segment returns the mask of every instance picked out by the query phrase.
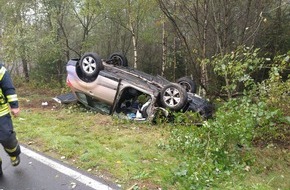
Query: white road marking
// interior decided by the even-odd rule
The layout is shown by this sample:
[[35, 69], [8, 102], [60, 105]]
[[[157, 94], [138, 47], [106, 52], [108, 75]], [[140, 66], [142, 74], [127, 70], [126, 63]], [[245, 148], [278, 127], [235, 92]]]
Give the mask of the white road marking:
[[70, 177], [92, 188], [96, 190], [113, 190], [112, 188], [107, 185], [100, 182], [82, 174], [65, 166], [58, 163], [39, 154], [22, 146], [21, 147], [21, 152], [25, 154], [29, 157], [31, 157], [38, 161]]

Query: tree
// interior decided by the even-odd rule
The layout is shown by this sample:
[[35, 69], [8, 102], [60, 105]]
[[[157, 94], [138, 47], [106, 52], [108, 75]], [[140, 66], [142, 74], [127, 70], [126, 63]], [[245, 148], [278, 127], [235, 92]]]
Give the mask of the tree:
[[284, 54], [288, 52], [290, 48], [290, 5], [289, 1], [283, 0], [278, 0], [269, 5], [262, 13], [261, 16], [263, 19], [263, 24], [261, 29], [258, 33], [258, 37], [255, 41], [255, 45], [262, 48], [266, 52], [272, 57], [274, 57], [278, 54]]
[[151, 11], [154, 6], [154, 1], [149, 2], [145, 0], [136, 0], [138, 1], [127, 0], [126, 2], [122, 1], [115, 2], [109, 2], [105, 5], [109, 8], [109, 12], [110, 11], [108, 15], [109, 19], [123, 27], [125, 30], [129, 31], [131, 35], [131, 39], [133, 47], [133, 55], [134, 60], [133, 67], [136, 68], [138, 67], [138, 46], [139, 34], [140, 30], [144, 28], [142, 26], [149, 14], [151, 14], [150, 9]]
[[2, 33], [1, 37], [2, 45], [2, 49], [1, 47], [3, 59], [8, 62], [14, 62], [14, 64], [17, 64], [18, 60], [21, 61], [21, 64], [25, 79], [26, 82], [28, 82], [30, 78], [29, 73], [29, 68], [28, 64], [30, 55], [33, 50], [31, 46], [33, 47], [32, 43], [34, 38], [33, 33], [34, 28], [33, 27], [30, 13], [31, 9], [28, 7], [34, 7], [35, 5], [33, 1], [11, 1], [1, 0], [2, 23]]
[[262, 21], [261, 13], [268, 4], [268, 0], [264, 0], [263, 3], [250, 0], [243, 1], [239, 0], [232, 1], [228, 0], [221, 0], [217, 1], [213, 0], [189, 1], [184, 0], [178, 1], [170, 1], [158, 0], [161, 9], [171, 23], [177, 34], [183, 43], [182, 51], [186, 50], [186, 60], [191, 60], [190, 63], [185, 63], [185, 67], [189, 69], [193, 74], [195, 76], [199, 78], [199, 82], [204, 89], [208, 89], [208, 67], [203, 60], [217, 54], [225, 54], [230, 52], [240, 45], [253, 45]]
[[124, 1], [86, 0], [0, 0], [1, 6], [0, 18], [1, 26], [1, 51], [3, 60], [11, 65], [11, 69], [17, 70], [28, 81], [34, 77], [41, 81], [47, 83], [51, 80], [57, 80], [62, 85], [65, 74], [65, 63], [71, 58], [78, 58], [85, 52], [91, 51], [107, 57], [114, 52], [123, 52], [127, 57], [131, 66], [152, 74], [160, 74], [173, 81], [183, 75], [191, 76], [207, 93], [216, 80], [212, 65], [208, 64], [214, 55], [228, 55], [240, 45], [250, 46], [255, 45], [262, 48], [262, 50], [273, 53], [272, 57], [279, 52], [285, 53], [289, 48], [289, 4], [287, 0], [272, 1], [268, 0], [257, 1], [253, 0], [200, 0], [196, 1], [192, 0], [169, 1], [161, 0], [128, 0]]

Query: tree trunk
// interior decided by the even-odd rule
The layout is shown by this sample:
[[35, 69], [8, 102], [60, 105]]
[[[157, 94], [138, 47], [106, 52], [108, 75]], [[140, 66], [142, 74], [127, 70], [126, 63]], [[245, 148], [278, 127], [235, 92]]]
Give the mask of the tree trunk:
[[131, 34], [133, 46], [134, 58], [134, 68], [137, 69], [138, 56], [137, 51], [137, 39], [136, 34], [134, 28], [131, 10], [131, 0], [126, 1], [128, 2], [128, 12], [129, 26]]
[[176, 73], [177, 59], [177, 55], [176, 57], [177, 54], [176, 49], [177, 51], [176, 44], [176, 37], [174, 37], [174, 48], [173, 46], [174, 50], [174, 54], [173, 67], [173, 81], [175, 81], [176, 77]]
[[204, 60], [206, 59], [206, 50], [207, 36], [208, 18], [208, 5], [209, 1], [205, 1], [204, 4], [204, 13], [203, 27], [202, 44], [202, 60], [204, 61], [201, 61], [201, 81], [204, 88], [202, 94], [204, 96], [206, 95], [206, 91], [209, 85], [208, 84], [208, 75], [207, 66]]
[[25, 82], [29, 82], [29, 73], [27, 59], [23, 57], [22, 58], [22, 64], [23, 70], [25, 77]]
[[164, 20], [162, 27], [163, 34], [162, 35], [162, 65], [161, 76], [164, 76], [165, 68], [167, 60], [167, 39], [165, 27], [165, 22]]
[[282, 30], [283, 32], [282, 25], [282, 7], [281, 9], [282, 4], [282, 0], [279, 0], [277, 4], [278, 4], [278, 7], [276, 13], [276, 21], [275, 19], [276, 25], [275, 23], [276, 27], [276, 34], [274, 38], [275, 38], [274, 52], [276, 53], [278, 52], [280, 48], [279, 46], [281, 43], [281, 34], [283, 33]]
[[244, 25], [243, 30], [241, 34], [241, 38], [240, 42], [241, 44], [245, 44], [247, 42], [245, 41], [246, 37], [245, 39], [246, 35], [245, 34], [247, 30], [249, 21], [250, 13], [251, 10], [250, 10], [252, 2], [252, 0], [248, 0], [246, 11], [246, 18], [244, 22], [245, 22]]
[[[226, 87], [230, 87], [228, 86], [230, 85], [227, 73], [225, 73], [225, 77]], [[226, 90], [227, 92], [228, 99], [231, 99], [232, 98], [232, 94], [230, 89], [227, 88]]]
[[137, 69], [138, 56], [137, 51], [137, 41], [133, 28], [130, 28], [133, 30], [131, 31], [132, 37], [133, 46], [134, 56], [134, 68]]

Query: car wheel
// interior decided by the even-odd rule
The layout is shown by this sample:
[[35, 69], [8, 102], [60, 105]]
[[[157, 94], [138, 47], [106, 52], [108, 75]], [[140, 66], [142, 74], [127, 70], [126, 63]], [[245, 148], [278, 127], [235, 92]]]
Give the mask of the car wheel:
[[128, 61], [125, 55], [121, 53], [114, 53], [111, 55], [110, 56], [109, 61], [110, 59], [109, 63], [119, 66], [122, 66], [127, 67], [128, 65]]
[[187, 92], [196, 93], [197, 88], [195, 83], [194, 82], [194, 81], [187, 77], [183, 77], [179, 79], [178, 78], [177, 83], [180, 85], [184, 88]]
[[188, 98], [186, 90], [181, 86], [175, 83], [173, 83], [166, 85], [161, 91], [161, 96], [160, 100], [163, 107], [168, 108], [173, 111], [178, 111], [184, 107], [187, 102], [187, 98]]
[[100, 71], [103, 68], [102, 61], [99, 55], [95, 53], [85, 53], [81, 58], [78, 64], [79, 64], [78, 66], [80, 69], [81, 73], [85, 78], [94, 79], [97, 77]]

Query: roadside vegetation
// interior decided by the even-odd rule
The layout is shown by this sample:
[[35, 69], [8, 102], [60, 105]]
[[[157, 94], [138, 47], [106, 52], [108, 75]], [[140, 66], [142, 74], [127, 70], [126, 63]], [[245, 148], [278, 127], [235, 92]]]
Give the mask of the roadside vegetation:
[[[174, 122], [166, 122], [162, 119], [158, 120], [156, 124], [137, 122], [104, 115], [90, 111], [78, 104], [60, 105], [52, 101], [52, 98], [62, 92], [28, 86], [18, 85], [20, 100], [22, 107], [22, 113], [20, 118], [15, 119], [16, 130], [21, 142], [25, 145], [70, 164], [102, 177], [106, 180], [119, 184], [122, 189], [269, 189], [289, 189], [290, 165], [290, 115], [289, 76], [283, 79], [283, 73], [289, 65], [289, 54], [275, 57], [271, 62], [275, 63], [269, 69], [269, 79], [257, 83], [250, 75], [265, 63], [265, 58], [258, 58], [258, 49], [240, 48], [234, 53], [213, 59], [217, 73], [228, 81], [222, 88], [227, 95], [227, 99], [216, 98], [212, 100], [216, 106], [216, 111], [213, 119], [206, 121], [201, 121], [199, 117], [193, 113], [176, 113]], [[240, 84], [246, 89], [238, 96], [232, 97]], [[48, 106], [41, 106], [44, 101], [48, 101]], [[62, 89], [63, 93], [69, 89]]]

